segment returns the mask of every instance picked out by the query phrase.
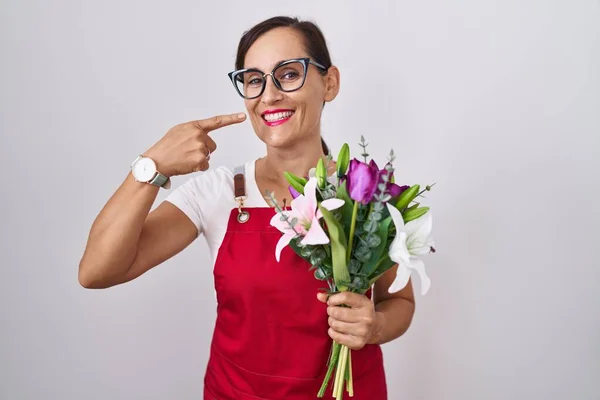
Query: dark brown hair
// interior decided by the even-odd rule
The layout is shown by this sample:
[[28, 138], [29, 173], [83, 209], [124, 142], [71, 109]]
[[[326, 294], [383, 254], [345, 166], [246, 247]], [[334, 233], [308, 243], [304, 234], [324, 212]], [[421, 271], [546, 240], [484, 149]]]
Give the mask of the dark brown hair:
[[[315, 23], [308, 21], [302, 21], [297, 18], [282, 16], [276, 16], [263, 21], [259, 23], [243, 34], [239, 42], [235, 64], [235, 69], [238, 70], [244, 68], [244, 63], [247, 52], [257, 39], [264, 34], [274, 29], [284, 27], [291, 28], [301, 33], [304, 39], [304, 46], [310, 58], [319, 63], [328, 69], [332, 64], [325, 38], [321, 30]], [[329, 154], [329, 148], [321, 137], [322, 149], [325, 154]], [[322, 74], [326, 74], [326, 71], [321, 71]]]

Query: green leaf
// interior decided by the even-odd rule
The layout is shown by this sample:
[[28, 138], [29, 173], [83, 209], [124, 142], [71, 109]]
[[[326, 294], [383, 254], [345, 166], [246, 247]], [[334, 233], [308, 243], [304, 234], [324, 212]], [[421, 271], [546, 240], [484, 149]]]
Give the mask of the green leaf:
[[356, 258], [357, 259], [362, 262], [368, 262], [372, 256], [372, 252], [369, 247], [366, 243], [360, 243], [355, 249], [354, 253], [353, 253]]
[[378, 231], [378, 224], [377, 222], [372, 220], [369, 220], [365, 222], [362, 227], [364, 232], [370, 233], [374, 233]]
[[320, 205], [319, 206], [326, 224], [331, 242], [333, 278], [339, 291], [343, 291], [347, 290], [347, 285], [350, 281], [350, 277], [347, 266], [346, 256], [347, 242], [342, 225], [336, 220], [331, 212]]
[[380, 236], [376, 234], [372, 233], [371, 233], [366, 236], [365, 240], [369, 248], [374, 249], [372, 248], [376, 248], [381, 244], [382, 240]]
[[411, 201], [418, 195], [420, 187], [419, 185], [413, 185], [408, 189], [403, 192], [402, 193], [399, 198], [397, 203], [396, 204], [396, 208], [401, 211], [410, 204]]
[[[382, 215], [381, 213], [374, 210], [369, 214], [368, 218], [372, 221], [377, 222], [378, 222], [382, 219]], [[379, 204], [381, 203], [376, 203]]]
[[360, 270], [362, 265], [359, 261], [355, 259], [351, 259], [348, 266], [350, 274], [352, 275], [356, 275]]
[[382, 257], [385, 250], [389, 247], [387, 238], [388, 240], [389, 227], [392, 222], [391, 216], [389, 216], [380, 223], [378, 232], [377, 234], [381, 240], [381, 241], [377, 247], [371, 250], [372, 251], [372, 255], [368, 262], [364, 265], [361, 272], [367, 276], [371, 276], [371, 275], [377, 267], [379, 262]]
[[407, 223], [420, 217], [425, 214], [426, 214], [429, 209], [429, 207], [421, 207], [419, 208], [413, 209], [406, 211], [403, 215], [404, 222]]
[[388, 255], [385, 255], [379, 262], [377, 267], [369, 281], [369, 287], [374, 283], [386, 272], [395, 265], [396, 265], [396, 263], [390, 259]]
[[304, 254], [306, 251], [307, 247], [302, 247], [298, 245], [298, 236], [290, 241], [289, 246], [293, 249], [295, 253], [305, 260], [309, 260], [310, 255], [306, 256]]
[[337, 198], [345, 201], [343, 206], [337, 210], [341, 210], [343, 226], [345, 230], [345, 236], [349, 237], [352, 220], [353, 210], [353, 202], [349, 196], [346, 187], [348, 181], [343, 181], [339, 186], [337, 193]]
[[326, 280], [327, 278], [327, 276], [325, 272], [322, 268], [317, 268], [314, 273], [315, 278], [319, 280]]

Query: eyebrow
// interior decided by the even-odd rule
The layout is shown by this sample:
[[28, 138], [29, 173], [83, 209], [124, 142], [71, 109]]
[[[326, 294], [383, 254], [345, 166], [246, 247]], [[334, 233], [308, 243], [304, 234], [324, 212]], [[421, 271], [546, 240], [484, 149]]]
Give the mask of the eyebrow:
[[[284, 62], [291, 60], [299, 59], [304, 57], [293, 57], [291, 58], [277, 61], [272, 69], [276, 68], [278, 66]], [[256, 67], [247, 67], [243, 69], [253, 69], [260, 70], [261, 72], [265, 72]]]
[[275, 66], [277, 66], [281, 64], [286, 61], [294, 59], [300, 58], [302, 57], [295, 57], [297, 58], [292, 58], [284, 60], [280, 60], [275, 63]]

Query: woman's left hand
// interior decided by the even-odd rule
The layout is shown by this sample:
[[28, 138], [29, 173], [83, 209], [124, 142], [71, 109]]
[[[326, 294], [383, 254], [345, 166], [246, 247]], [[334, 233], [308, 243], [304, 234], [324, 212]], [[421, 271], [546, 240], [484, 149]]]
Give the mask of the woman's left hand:
[[[378, 329], [377, 322], [377, 316], [373, 301], [364, 295], [351, 292], [343, 292], [332, 295], [328, 298], [326, 293], [318, 293], [317, 297], [321, 302], [329, 304], [327, 310], [329, 317], [328, 323], [330, 327], [328, 333], [330, 337], [338, 343], [344, 345], [353, 350], [358, 350], [364, 347], [367, 343], [371, 343], [374, 336]], [[349, 307], [339, 307], [343, 304]]]

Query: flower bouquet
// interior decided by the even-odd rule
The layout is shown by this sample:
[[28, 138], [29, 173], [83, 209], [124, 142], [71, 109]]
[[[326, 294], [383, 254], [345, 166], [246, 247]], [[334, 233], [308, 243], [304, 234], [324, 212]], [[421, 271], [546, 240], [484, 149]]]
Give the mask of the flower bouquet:
[[[330, 294], [348, 291], [365, 294], [384, 273], [397, 264], [397, 275], [388, 292], [395, 292], [405, 287], [413, 271], [419, 273], [422, 295], [428, 291], [431, 282], [419, 257], [434, 251], [431, 234], [432, 224], [431, 212], [417, 201], [424, 191], [429, 191], [432, 185], [421, 190], [419, 185], [401, 186], [395, 183], [393, 162], [395, 157], [392, 149], [388, 163], [380, 170], [374, 160], [367, 162], [366, 141], [361, 136], [364, 162], [354, 159], [350, 160], [349, 146], [345, 143], [338, 154], [336, 174], [328, 177], [323, 159], [311, 170], [306, 178], [285, 173], [292, 195], [291, 209], [280, 207], [271, 192], [266, 195], [277, 210], [270, 223], [283, 233], [276, 247], [276, 260], [280, 260], [281, 251], [288, 245], [301, 257], [309, 262], [316, 279], [325, 281], [329, 287], [323, 289]], [[349, 395], [353, 397], [353, 381], [350, 349], [333, 341], [328, 363], [328, 370], [317, 397], [323, 397], [334, 372], [333, 397], [341, 400], [345, 385]]]

